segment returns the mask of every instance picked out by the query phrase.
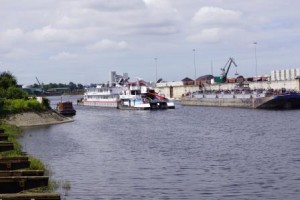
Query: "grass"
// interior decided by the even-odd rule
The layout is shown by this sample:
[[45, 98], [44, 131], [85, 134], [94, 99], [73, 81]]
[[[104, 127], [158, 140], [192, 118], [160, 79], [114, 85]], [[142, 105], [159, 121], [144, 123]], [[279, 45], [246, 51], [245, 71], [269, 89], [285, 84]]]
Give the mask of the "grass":
[[0, 152], [0, 156], [10, 157], [14, 156], [18, 156], [22, 155], [21, 146], [17, 140], [17, 138], [21, 136], [22, 132], [22, 129], [16, 126], [9, 125], [4, 123], [0, 122], [0, 128], [4, 129], [6, 134], [8, 134], [8, 141], [13, 143], [14, 147], [14, 150], [5, 152]]
[[[6, 124], [0, 121], [0, 128], [4, 129], [6, 134], [8, 134], [8, 141], [13, 142], [14, 146], [14, 150], [5, 152], [0, 152], [0, 157], [11, 157], [24, 156], [24, 152], [22, 152], [21, 146], [18, 141], [17, 139], [22, 135], [22, 129], [16, 126]], [[46, 174], [50, 174], [46, 167], [42, 161], [32, 156], [28, 156], [30, 161], [30, 165], [29, 169], [32, 170], [44, 170]], [[25, 191], [22, 193], [29, 193], [36, 192], [34, 193], [52, 192], [57, 189], [57, 183], [51, 180], [50, 180], [48, 186]]]
[[30, 164], [30, 168], [28, 169], [33, 170], [42, 170], [47, 171], [46, 167], [42, 161], [38, 159], [31, 156], [29, 156], [29, 159], [31, 163]]

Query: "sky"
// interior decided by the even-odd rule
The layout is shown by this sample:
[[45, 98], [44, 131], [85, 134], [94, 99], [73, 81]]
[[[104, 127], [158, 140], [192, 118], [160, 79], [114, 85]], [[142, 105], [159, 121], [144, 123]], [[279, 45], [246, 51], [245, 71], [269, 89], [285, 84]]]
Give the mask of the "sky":
[[27, 85], [36, 83], [36, 76], [43, 84], [54, 83], [67, 83], [71, 82], [85, 84], [108, 82], [110, 71], [116, 71], [118, 75], [127, 72], [131, 80], [141, 78], [147, 81], [154, 81], [158, 78], [168, 81], [179, 81], [186, 77], [193, 78], [208, 74], [220, 75], [220, 68], [224, 67], [229, 58], [233, 57], [238, 66], [230, 69], [229, 76], [233, 77], [236, 72], [246, 77], [271, 74], [271, 70], [293, 68], [299, 68], [300, 56], [300, 17], [299, 12], [300, 2], [292, 0], [253, 0], [249, 1], [233, 0], [83, 0], [0, 0], [0, 72], [9, 71], [17, 78], [19, 84]]

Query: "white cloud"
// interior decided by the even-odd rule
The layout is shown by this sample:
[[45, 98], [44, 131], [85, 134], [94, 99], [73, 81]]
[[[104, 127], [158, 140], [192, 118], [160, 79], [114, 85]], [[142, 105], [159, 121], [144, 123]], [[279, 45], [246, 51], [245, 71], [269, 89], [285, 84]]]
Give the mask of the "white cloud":
[[240, 23], [241, 19], [241, 13], [237, 11], [230, 10], [226, 10], [222, 8], [212, 7], [202, 7], [197, 11], [192, 20], [196, 25], [213, 26], [217, 26], [234, 25]]
[[216, 43], [220, 41], [221, 37], [222, 30], [219, 28], [212, 28], [208, 29], [205, 29], [201, 30], [195, 34], [188, 36], [188, 41], [194, 42], [196, 41], [202, 43]]
[[49, 56], [49, 60], [54, 61], [73, 61], [78, 59], [78, 55], [69, 53], [67, 52], [62, 52], [58, 54], [50, 57]]
[[23, 39], [24, 39], [24, 34], [23, 30], [19, 29], [21, 28], [16, 28], [14, 29], [8, 29], [2, 32], [0, 32], [0, 42], [2, 46], [5, 44], [7, 45], [12, 44], [14, 44], [18, 42]]
[[32, 32], [28, 33], [32, 38], [34, 41], [45, 42], [53, 42], [72, 43], [79, 43], [86, 39], [84, 38], [86, 37], [82, 37], [84, 30], [68, 29], [62, 29], [56, 28], [50, 25], [47, 25], [40, 29], [33, 30]]
[[27, 50], [22, 48], [16, 47], [17, 48], [6, 49], [1, 52], [2, 55], [0, 57], [2, 57], [6, 59], [14, 59], [21, 60], [29, 58], [27, 57], [32, 57], [32, 52], [28, 52]]
[[242, 16], [241, 12], [237, 11], [230, 10], [226, 10], [222, 8], [214, 7], [202, 7], [195, 13], [191, 21], [190, 32], [189, 36], [187, 36], [187, 40], [192, 42], [209, 43], [216, 43], [229, 38], [233, 38], [231, 36], [238, 34], [242, 31], [243, 24], [241, 22], [241, 16]]
[[91, 9], [95, 9], [101, 11], [119, 11], [140, 9], [144, 7], [144, 5], [141, 0], [121, 0], [123, 1], [117, 0], [102, 1], [96, 0], [91, 0], [89, 1], [83, 1], [83, 4], [87, 7]]
[[113, 50], [124, 50], [128, 48], [128, 46], [127, 42], [123, 41], [118, 41], [120, 42], [110, 40], [108, 39], [104, 39], [100, 41], [99, 41], [94, 44], [87, 46], [87, 49], [91, 51], [96, 51]]
[[[98, 62], [100, 66], [134, 66], [137, 61], [139, 66], [151, 63], [146, 59], [160, 56], [167, 73], [180, 75], [175, 67], [189, 66], [188, 59], [185, 53], [186, 49], [201, 48], [205, 49], [204, 57], [210, 57], [216, 52], [215, 47], [222, 56], [227, 55], [228, 51], [247, 52], [246, 58], [251, 50], [253, 41], [258, 41], [258, 57], [263, 51], [268, 52], [280, 49], [281, 51], [298, 52], [299, 30], [299, 3], [280, 0], [269, 1], [265, 0], [240, 1], [234, 0], [206, 0], [201, 1], [189, 0], [95, 0], [45, 0], [41, 1], [31, 0], [22, 1], [12, 0], [1, 1], [0, 12], [1, 23], [0, 30], [0, 58], [3, 62], [8, 63], [12, 66], [26, 66], [30, 69], [40, 67], [42, 62], [46, 68], [49, 62], [48, 58], [52, 61], [66, 60], [71, 61], [75, 59], [78, 66], [93, 65]], [[110, 56], [114, 57], [116, 51], [122, 51], [122, 59], [105, 59]], [[63, 67], [74, 66], [74, 63], [62, 62]], [[279, 63], [283, 60], [276, 60], [272, 58], [268, 61]], [[104, 57], [99, 56], [99, 52], [108, 52]], [[295, 59], [289, 59], [290, 63], [300, 63]], [[168, 66], [174, 66], [174, 70], [167, 70]], [[177, 55], [181, 56], [168, 56], [168, 54]], [[54, 78], [46, 74], [49, 79]], [[267, 61], [267, 56], [262, 56]]]

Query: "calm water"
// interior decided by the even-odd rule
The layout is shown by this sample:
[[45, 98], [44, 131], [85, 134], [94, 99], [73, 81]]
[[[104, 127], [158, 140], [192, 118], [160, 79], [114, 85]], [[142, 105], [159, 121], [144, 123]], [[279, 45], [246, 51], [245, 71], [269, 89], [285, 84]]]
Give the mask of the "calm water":
[[109, 109], [76, 106], [77, 114], [73, 123], [27, 129], [21, 141], [25, 151], [43, 160], [49, 167], [53, 173], [52, 178], [59, 182], [70, 182], [71, 188], [64, 198], [69, 199], [216, 199], [277, 199], [294, 200], [300, 198], [300, 125], [299, 121], [300, 111], [272, 111], [206, 107], [183, 107], [179, 105], [176, 110], [158, 111], [124, 111]]

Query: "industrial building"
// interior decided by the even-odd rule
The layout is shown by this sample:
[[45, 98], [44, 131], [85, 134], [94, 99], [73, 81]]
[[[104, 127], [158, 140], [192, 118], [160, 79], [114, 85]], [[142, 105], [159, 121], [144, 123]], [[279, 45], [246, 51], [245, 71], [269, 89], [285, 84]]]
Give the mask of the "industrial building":
[[[209, 76], [202, 76], [200, 81], [200, 77], [194, 81], [190, 78], [186, 78], [181, 81], [171, 82], [165, 82], [157, 83], [155, 88], [156, 92], [163, 94], [169, 98], [181, 99], [180, 98], [188, 94], [200, 90], [198, 89], [213, 90], [230, 90], [236, 88], [236, 83], [213, 83], [215, 82], [210, 83], [205, 79], [203, 77], [207, 78]], [[283, 88], [287, 90], [300, 91], [300, 69], [286, 69], [282, 70], [275, 70], [271, 71], [271, 79], [266, 80], [260, 79], [260, 81], [246, 81], [249, 85], [250, 89], [269, 89], [271, 88], [275, 90], [279, 90]]]

